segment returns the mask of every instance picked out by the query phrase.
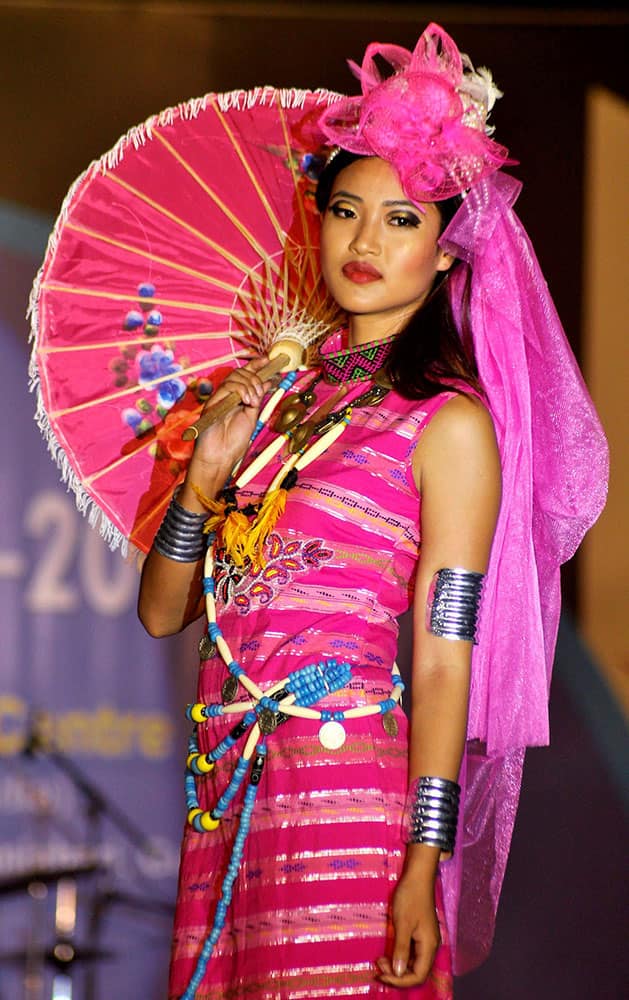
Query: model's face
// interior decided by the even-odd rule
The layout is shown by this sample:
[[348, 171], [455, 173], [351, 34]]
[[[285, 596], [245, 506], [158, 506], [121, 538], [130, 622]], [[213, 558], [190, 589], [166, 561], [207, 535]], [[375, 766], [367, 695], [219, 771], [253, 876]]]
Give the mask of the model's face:
[[341, 171], [335, 180], [330, 199], [322, 220], [321, 249], [322, 272], [331, 295], [361, 331], [359, 340], [376, 339], [398, 332], [413, 313], [421, 306], [432, 286], [437, 272], [448, 269], [453, 259], [436, 245], [440, 228], [440, 213], [433, 203], [424, 204], [421, 211], [407, 199], [392, 167], [385, 161], [375, 157], [357, 160]]

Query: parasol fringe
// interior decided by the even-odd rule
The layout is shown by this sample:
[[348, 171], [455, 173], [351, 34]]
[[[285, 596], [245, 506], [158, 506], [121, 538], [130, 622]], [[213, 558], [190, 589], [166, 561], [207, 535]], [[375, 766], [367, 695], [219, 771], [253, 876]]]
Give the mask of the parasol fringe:
[[319, 88], [312, 91], [294, 88], [277, 89], [269, 85], [255, 88], [251, 91], [239, 90], [217, 94], [209, 93], [165, 109], [130, 129], [119, 139], [113, 147], [87, 169], [104, 171], [114, 169], [121, 161], [127, 148], [131, 145], [136, 150], [153, 139], [153, 129], [173, 124], [177, 117], [192, 121], [208, 108], [211, 101], [215, 99], [222, 111], [234, 110], [247, 110], [258, 105], [266, 105], [278, 100], [283, 108], [299, 108], [303, 107], [309, 95], [314, 94], [319, 105], [334, 103], [344, 96], [324, 88]]
[[[30, 294], [25, 318], [30, 321], [29, 341], [33, 344], [29, 361], [28, 373], [29, 379], [29, 388], [31, 392], [39, 380], [36, 353], [39, 330], [39, 306], [44, 266], [43, 262], [37, 273]], [[69, 207], [77, 189], [90, 172], [91, 165], [73, 182], [64, 199], [60, 210], [49, 237], [44, 257], [44, 261], [54, 256], [58, 247], [60, 231], [65, 224], [69, 214]]]
[[251, 90], [240, 89], [215, 95], [220, 108], [224, 112], [232, 109], [239, 110], [247, 110], [259, 105], [270, 105], [277, 100], [282, 108], [302, 108], [310, 95], [314, 93], [318, 104], [329, 104], [340, 100], [343, 96], [335, 92], [322, 88], [312, 91], [294, 88], [277, 89], [271, 86], [256, 87]]
[[[88, 517], [90, 525], [98, 530], [100, 535], [112, 551], [120, 550], [122, 557], [127, 558], [130, 554], [130, 549], [136, 550], [123, 534], [87, 492], [73, 469], [64, 449], [57, 438], [45, 410], [37, 361], [37, 350], [39, 334], [39, 305], [43, 271], [43, 264], [38, 271], [30, 294], [26, 316], [30, 321], [30, 332], [29, 339], [33, 344], [28, 368], [29, 391], [34, 393], [36, 401], [34, 419], [43, 437], [50, 455], [60, 472], [61, 479], [68, 492], [73, 492], [77, 510]], [[67, 195], [49, 239], [46, 254], [55, 252], [58, 242], [58, 228], [66, 219], [68, 201], [84, 175], [81, 175], [73, 185]]]
[[67, 455], [55, 435], [44, 408], [38, 376], [30, 385], [30, 389], [36, 393], [36, 410], [34, 419], [45, 441], [49, 454], [59, 470], [62, 483], [66, 486], [67, 491], [73, 493], [77, 509], [82, 515], [86, 516], [91, 527], [96, 529], [105, 542], [112, 551], [120, 550], [122, 556], [126, 558], [135, 547], [130, 545], [127, 539], [84, 488], [79, 478], [73, 469]]

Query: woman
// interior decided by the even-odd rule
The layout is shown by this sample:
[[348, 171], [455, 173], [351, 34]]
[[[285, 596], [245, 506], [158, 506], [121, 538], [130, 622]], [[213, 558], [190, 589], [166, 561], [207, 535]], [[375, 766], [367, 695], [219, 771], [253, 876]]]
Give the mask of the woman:
[[[500, 404], [495, 430], [467, 330], [465, 304], [478, 316], [473, 289], [465, 289], [472, 270], [460, 264], [442, 234], [463, 193], [506, 161], [506, 153], [484, 135], [489, 99], [444, 31], [430, 25], [412, 55], [391, 46], [382, 52], [397, 72], [387, 81], [378, 75], [369, 49], [362, 71], [363, 97], [326, 111], [320, 125], [329, 138], [349, 150], [331, 157], [319, 183], [322, 274], [348, 322], [320, 347], [320, 369], [300, 377], [294, 396], [279, 408], [280, 439], [268, 425], [250, 445], [269, 383], [257, 377], [265, 358], [231, 373], [214, 398], [236, 391], [242, 403], [200, 437], [181, 490], [169, 510], [143, 569], [139, 615], [153, 636], [175, 633], [204, 613], [204, 590], [209, 593], [209, 642], [203, 648], [190, 766], [198, 777], [188, 779], [189, 819], [182, 860], [178, 917], [169, 996], [290, 998], [353, 995], [444, 998], [452, 995], [452, 953], [456, 931], [452, 903], [460, 893], [460, 849], [453, 862], [459, 786], [467, 774], [471, 802], [479, 794], [472, 759], [490, 760], [492, 788], [519, 774], [520, 721], [514, 716], [514, 742], [493, 741], [502, 755], [491, 757], [493, 715], [481, 725], [477, 703], [487, 704], [503, 676], [474, 678], [469, 716], [471, 650], [477, 637], [479, 597], [497, 526], [498, 557], [510, 551], [505, 536], [520, 509], [513, 495], [513, 461]], [[459, 101], [459, 153], [453, 159], [451, 135], [434, 161], [409, 162], [408, 143], [378, 122], [379, 107], [409, 117], [408, 87], [423, 72]], [[398, 614], [414, 606], [411, 726], [397, 703], [401, 686], [394, 667]], [[216, 541], [204, 572], [201, 532], [209, 510]], [[451, 868], [447, 922], [438, 865]], [[488, 600], [492, 624], [500, 604], [499, 588], [490, 576]], [[239, 701], [251, 707], [239, 731], [228, 713]], [[506, 809], [501, 839], [508, 841], [513, 813]], [[244, 796], [238, 787], [252, 760], [251, 781]], [[509, 491], [501, 508], [501, 458]], [[482, 135], [469, 115], [484, 115]], [[520, 566], [526, 590], [530, 583], [525, 559]], [[215, 583], [202, 583], [210, 565]], [[498, 884], [505, 857], [497, 858]]]

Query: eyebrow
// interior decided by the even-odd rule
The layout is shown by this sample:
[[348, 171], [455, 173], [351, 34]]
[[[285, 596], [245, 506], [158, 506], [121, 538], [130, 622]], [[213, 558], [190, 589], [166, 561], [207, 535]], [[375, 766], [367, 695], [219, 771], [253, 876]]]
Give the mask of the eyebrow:
[[[386, 207], [403, 206], [418, 210], [418, 207], [413, 202], [406, 200], [397, 200], [386, 200], [381, 204]], [[362, 203], [364, 201], [360, 196], [344, 190], [333, 192], [332, 198], [343, 197]]]

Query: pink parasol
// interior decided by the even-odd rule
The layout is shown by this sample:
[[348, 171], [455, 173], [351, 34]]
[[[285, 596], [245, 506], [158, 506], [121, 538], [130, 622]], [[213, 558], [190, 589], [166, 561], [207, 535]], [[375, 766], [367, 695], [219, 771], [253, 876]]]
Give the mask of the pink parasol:
[[305, 345], [328, 331], [336, 309], [323, 286], [318, 263], [318, 224], [312, 176], [323, 139], [315, 123], [324, 107], [338, 96], [330, 92], [261, 89], [209, 95], [165, 111], [132, 130], [75, 181], [65, 199], [31, 296], [32, 336], [31, 381], [38, 394], [37, 420], [78, 506], [97, 525], [110, 544], [148, 549], [176, 483], [183, 478], [193, 444], [182, 440], [182, 432], [196, 420], [214, 385], [229, 368], [265, 351], [287, 327]]

